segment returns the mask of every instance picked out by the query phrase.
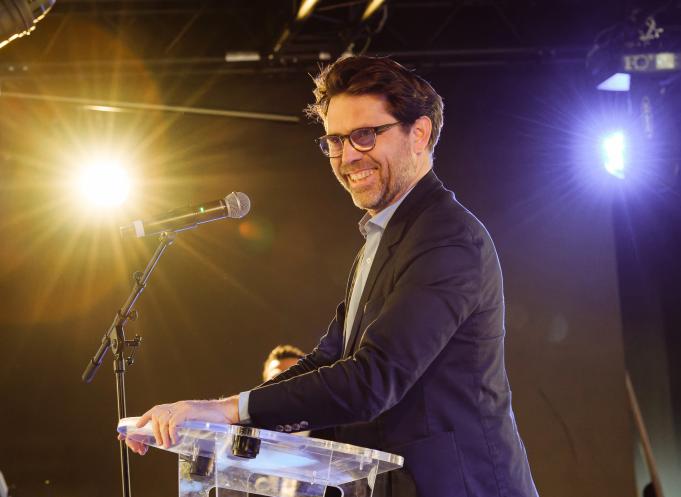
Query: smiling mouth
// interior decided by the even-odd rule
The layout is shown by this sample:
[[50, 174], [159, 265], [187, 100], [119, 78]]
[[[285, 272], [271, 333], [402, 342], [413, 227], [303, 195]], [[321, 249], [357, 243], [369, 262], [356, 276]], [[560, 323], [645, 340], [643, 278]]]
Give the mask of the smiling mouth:
[[354, 183], [359, 182], [366, 178], [370, 176], [374, 173], [374, 169], [366, 169], [360, 171], [348, 174], [347, 176], [350, 180], [351, 183]]

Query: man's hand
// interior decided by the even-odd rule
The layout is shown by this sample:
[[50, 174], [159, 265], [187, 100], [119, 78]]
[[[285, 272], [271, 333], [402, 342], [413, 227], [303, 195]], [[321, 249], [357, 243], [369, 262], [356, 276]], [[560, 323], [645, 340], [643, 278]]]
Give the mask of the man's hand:
[[[195, 420], [216, 423], [234, 424], [239, 422], [238, 407], [238, 394], [227, 398], [215, 400], [199, 400], [181, 401], [170, 404], [163, 404], [155, 406], [142, 415], [136, 426], [139, 428], [144, 426], [151, 421], [154, 435], [157, 444], [167, 448], [177, 443], [177, 425], [187, 420]], [[148, 448], [145, 444], [130, 440], [119, 434], [119, 440], [124, 440], [131, 450], [141, 455], [145, 454]]]

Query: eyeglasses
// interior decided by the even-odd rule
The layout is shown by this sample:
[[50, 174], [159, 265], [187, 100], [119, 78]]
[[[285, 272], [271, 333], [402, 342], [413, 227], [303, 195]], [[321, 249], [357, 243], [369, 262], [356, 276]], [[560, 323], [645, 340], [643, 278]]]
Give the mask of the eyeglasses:
[[343, 150], [344, 140], [348, 139], [353, 148], [360, 152], [367, 152], [375, 148], [376, 136], [401, 123], [399, 121], [393, 123], [372, 127], [359, 128], [352, 131], [347, 135], [327, 135], [320, 137], [315, 140], [318, 144], [323, 154], [330, 158], [338, 158], [342, 156]]

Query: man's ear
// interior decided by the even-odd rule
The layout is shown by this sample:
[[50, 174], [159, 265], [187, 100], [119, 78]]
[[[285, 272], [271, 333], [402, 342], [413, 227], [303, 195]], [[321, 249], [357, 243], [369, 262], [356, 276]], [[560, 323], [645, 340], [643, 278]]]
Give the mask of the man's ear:
[[432, 131], [432, 122], [430, 118], [426, 116], [420, 116], [412, 125], [410, 134], [411, 136], [412, 150], [416, 153], [421, 153], [427, 151], [430, 138]]

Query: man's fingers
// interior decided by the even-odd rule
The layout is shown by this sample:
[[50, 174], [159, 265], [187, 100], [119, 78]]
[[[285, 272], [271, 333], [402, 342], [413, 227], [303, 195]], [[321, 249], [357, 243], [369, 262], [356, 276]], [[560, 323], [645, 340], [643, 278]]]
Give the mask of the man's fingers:
[[128, 448], [134, 452], [140, 455], [144, 455], [148, 450], [148, 446], [141, 442], [136, 441], [126, 437], [122, 434], [118, 434], [118, 439], [125, 442]]
[[139, 428], [145, 426], [152, 417], [151, 410], [149, 410], [141, 416], [136, 424], [136, 427]]
[[168, 422], [168, 429], [170, 440], [174, 446], [177, 442], [177, 423], [174, 417], [171, 417]]
[[165, 417], [159, 424], [160, 432], [161, 433], [163, 446], [166, 448], [170, 447], [172, 443], [171, 442], [169, 430], [169, 418]]
[[148, 450], [148, 446], [140, 442], [138, 442], [130, 440], [127, 444], [130, 449], [134, 452], [140, 455], [144, 455], [147, 451]]
[[[178, 426], [187, 420], [203, 420], [208, 422], [233, 423], [238, 422], [238, 412], [237, 396], [233, 396], [228, 399], [196, 401], [181, 401], [170, 404], [160, 404], [150, 409], [139, 418], [136, 424], [136, 428], [141, 428], [149, 424], [155, 440], [154, 444], [168, 448], [179, 443]], [[144, 445], [145, 453], [148, 447]]]
[[155, 439], [157, 445], [161, 445], [163, 442], [163, 438], [161, 434], [161, 429], [158, 417], [155, 416], [151, 418], [152, 424], [152, 429]]

